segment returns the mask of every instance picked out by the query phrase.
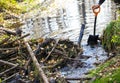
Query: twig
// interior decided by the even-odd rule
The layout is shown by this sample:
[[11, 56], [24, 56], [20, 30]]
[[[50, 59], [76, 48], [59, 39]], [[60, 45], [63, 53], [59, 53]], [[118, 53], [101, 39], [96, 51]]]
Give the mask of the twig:
[[17, 65], [10, 62], [1, 60], [0, 61], [1, 64], [6, 64], [11, 66], [15, 66]]
[[0, 30], [2, 30], [6, 32], [7, 34], [16, 35], [16, 32], [12, 30], [10, 30], [6, 28], [0, 28]]
[[15, 47], [11, 48], [0, 48], [0, 51], [7, 50], [15, 50], [19, 47]]
[[18, 72], [14, 74], [3, 80], [2, 83], [3, 83], [12, 78], [16, 76], [16, 74], [20, 73]]
[[13, 43], [18, 40], [22, 39], [30, 35], [31, 34], [28, 34], [24, 35], [10, 42], [4, 45], [6, 46]]
[[6, 38], [0, 42], [0, 45], [4, 44], [6, 42], [11, 38], [9, 37], [10, 38]]
[[67, 59], [63, 59], [59, 61], [55, 64], [50, 66], [51, 65], [47, 66], [42, 66], [43, 69], [50, 69], [54, 68], [59, 65], [64, 61]]
[[59, 39], [58, 39], [55, 44], [51, 51], [48, 53], [48, 55], [43, 62], [45, 62], [50, 56], [52, 52], [53, 52], [57, 45], [59, 41]]
[[75, 77], [71, 78], [67, 77], [64, 79], [69, 80], [91, 80], [93, 78], [89, 77], [85, 77], [75, 78], [77, 77], [73, 78]]
[[1, 76], [6, 73], [14, 69], [18, 66], [18, 64], [6, 70], [1, 73], [0, 72], [0, 76]]
[[0, 59], [3, 59], [7, 57], [7, 58], [17, 54], [18, 52], [19, 51], [15, 49], [15, 50], [10, 51], [9, 53], [5, 53], [1, 54]]

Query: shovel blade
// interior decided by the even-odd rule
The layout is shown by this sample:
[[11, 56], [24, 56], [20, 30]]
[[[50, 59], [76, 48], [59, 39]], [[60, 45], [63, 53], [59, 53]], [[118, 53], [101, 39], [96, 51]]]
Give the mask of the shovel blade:
[[98, 44], [99, 35], [89, 35], [89, 37], [87, 41], [87, 45], [94, 45]]

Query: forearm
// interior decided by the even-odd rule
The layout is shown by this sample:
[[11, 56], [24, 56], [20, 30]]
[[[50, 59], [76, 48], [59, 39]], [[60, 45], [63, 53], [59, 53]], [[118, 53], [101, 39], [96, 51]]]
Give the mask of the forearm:
[[99, 0], [99, 5], [100, 5], [106, 0]]

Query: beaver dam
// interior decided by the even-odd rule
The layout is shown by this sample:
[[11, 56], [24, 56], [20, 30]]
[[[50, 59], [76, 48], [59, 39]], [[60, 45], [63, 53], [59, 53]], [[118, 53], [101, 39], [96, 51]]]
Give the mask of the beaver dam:
[[[24, 24], [21, 28], [23, 29], [10, 30], [5, 28], [0, 28], [0, 83], [54, 83], [79, 83], [79, 81], [84, 82], [88, 80], [92, 80], [93, 78], [87, 76], [87, 72], [92, 69], [96, 67], [96, 65], [97, 65], [104, 62], [107, 58], [107, 54], [104, 50], [101, 45], [96, 46], [95, 48], [91, 48], [91, 47], [86, 45], [86, 41], [87, 41], [89, 35], [92, 33], [93, 29], [94, 16], [91, 9], [89, 8], [96, 2], [92, 1], [91, 2], [87, 1], [83, 2], [85, 0], [71, 0], [71, 2], [66, 4], [65, 8], [60, 8], [56, 16], [51, 16], [41, 17], [41, 14], [39, 10], [35, 16], [33, 11], [33, 16], [28, 17], [24, 15], [20, 17]], [[107, 0], [101, 7], [101, 11], [99, 17], [98, 15], [97, 28], [99, 28], [96, 33], [100, 35], [101, 35], [103, 30], [107, 24], [112, 18], [112, 12], [111, 8], [112, 8], [111, 0]], [[81, 46], [77, 44], [80, 32], [80, 28], [83, 23], [85, 24], [85, 29], [81, 43]], [[22, 18], [22, 17], [26, 17], [27, 18]], [[74, 11], [73, 13], [73, 9], [74, 7]], [[86, 9], [82, 8], [85, 7]]]
[[[58, 71], [66, 65], [71, 65], [76, 62], [73, 61], [79, 61], [79, 60], [75, 58], [82, 53], [82, 49], [80, 47], [69, 40], [67, 38], [66, 40], [60, 39], [56, 40], [51, 38], [46, 39], [42, 39], [42, 38], [35, 40], [31, 40], [27, 41], [26, 42], [25, 37], [29, 36], [29, 34], [23, 35], [24, 36], [18, 35], [16, 31], [12, 31], [4, 29], [1, 29], [0, 31], [1, 36], [0, 45], [0, 66], [0, 77], [2, 82], [5, 82], [14, 83], [13, 81], [15, 81], [15, 83], [36, 83], [35, 81], [40, 81], [40, 79], [38, 79], [39, 75], [43, 77], [41, 80], [48, 80], [43, 78], [45, 77], [48, 78], [50, 80], [61, 81], [61, 79], [65, 81], [66, 80], [62, 78]], [[38, 70], [41, 69], [40, 71]], [[40, 82], [42, 83], [42, 81]]]

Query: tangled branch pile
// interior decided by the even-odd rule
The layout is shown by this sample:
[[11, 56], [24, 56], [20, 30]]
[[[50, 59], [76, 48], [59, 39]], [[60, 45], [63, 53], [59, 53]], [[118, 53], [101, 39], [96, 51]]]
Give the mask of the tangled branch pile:
[[[66, 80], [60, 76], [59, 72], [57, 71], [61, 68], [67, 65], [68, 64], [72, 63], [73, 59], [74, 61], [76, 56], [77, 57], [79, 53], [82, 53], [82, 49], [77, 45], [76, 45], [72, 42], [71, 41], [66, 39], [67, 40], [60, 39], [56, 40], [51, 38], [46, 39], [40, 38], [41, 39], [27, 41], [27, 44], [24, 40], [24, 38], [30, 35], [28, 34], [21, 36], [20, 34], [21, 34], [19, 30], [15, 31], [12, 31], [4, 29], [0, 29], [1, 36], [0, 43], [0, 81], [3, 82], [10, 82], [12, 83], [13, 81], [23, 83], [35, 83], [36, 81], [40, 81], [38, 82], [43, 83], [44, 79], [41, 78], [39, 72], [38, 68], [40, 67], [41, 69], [48, 79], [49, 82], [54, 80], [55, 81], [61, 81], [65, 83], [66, 83]], [[37, 61], [36, 63], [32, 56], [31, 58], [32, 52]], [[27, 45], [28, 44], [32, 50], [32, 51], [29, 50]], [[38, 62], [40, 66], [39, 67], [35, 65]], [[19, 32], [19, 35], [18, 33]]]

